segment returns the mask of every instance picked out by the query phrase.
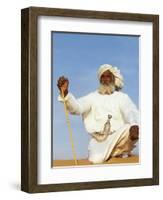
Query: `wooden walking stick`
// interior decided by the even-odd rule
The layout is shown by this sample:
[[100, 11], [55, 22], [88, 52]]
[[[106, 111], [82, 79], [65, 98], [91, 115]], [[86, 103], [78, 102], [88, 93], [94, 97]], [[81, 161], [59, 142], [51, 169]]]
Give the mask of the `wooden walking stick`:
[[76, 151], [75, 153], [75, 148], [74, 144], [72, 131], [69, 118], [68, 113], [68, 109], [67, 111], [66, 104], [63, 90], [62, 89], [61, 87], [61, 93], [63, 100], [64, 105], [65, 117], [66, 115], [66, 120], [68, 127], [69, 136], [72, 150], [74, 161], [76, 166], [78, 164], [77, 162]]

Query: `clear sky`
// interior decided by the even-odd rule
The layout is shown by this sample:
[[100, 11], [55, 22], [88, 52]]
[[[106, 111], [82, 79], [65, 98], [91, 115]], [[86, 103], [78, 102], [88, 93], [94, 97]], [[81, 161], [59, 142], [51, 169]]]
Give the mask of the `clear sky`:
[[[72, 159], [73, 157], [69, 139], [68, 130], [65, 118], [64, 108], [62, 103], [58, 102], [57, 98], [59, 94], [58, 88], [56, 86], [58, 78], [63, 75], [69, 79], [69, 91], [77, 98], [85, 95], [97, 89], [99, 82], [97, 78], [97, 71], [100, 65], [105, 64], [110, 64], [119, 68], [124, 78], [125, 85], [122, 91], [128, 94], [136, 105], [138, 108], [139, 98], [139, 36], [110, 35], [94, 34], [69, 33], [52, 32], [52, 63], [53, 73], [52, 78], [53, 102], [53, 128], [52, 132], [53, 136], [53, 159]], [[71, 123], [71, 127], [73, 131], [73, 135], [77, 157], [78, 159], [87, 158], [89, 138], [90, 138], [84, 127], [81, 116], [69, 115]]]

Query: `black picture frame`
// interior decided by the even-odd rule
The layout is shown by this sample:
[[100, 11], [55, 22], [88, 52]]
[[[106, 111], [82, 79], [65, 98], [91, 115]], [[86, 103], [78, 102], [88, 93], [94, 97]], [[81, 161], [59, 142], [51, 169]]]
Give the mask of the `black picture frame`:
[[[53, 8], [30, 7], [21, 10], [21, 190], [30, 193], [45, 192], [66, 191], [70, 190], [97, 189], [121, 187], [142, 186], [155, 185], [159, 185], [159, 15], [145, 14], [127, 13], [95, 11], [85, 10], [77, 10]], [[80, 18], [91, 19], [100, 19], [121, 20], [128, 21], [151, 22], [153, 26], [153, 88], [151, 88], [153, 95], [153, 119], [153, 177], [151, 178], [134, 179], [126, 180], [101, 181], [95, 182], [81, 182], [71, 183], [53, 184], [39, 185], [37, 182], [38, 175], [37, 166], [37, 139], [38, 141], [37, 124], [38, 111], [37, 104], [37, 89], [38, 87], [37, 76], [37, 22], [39, 16], [56, 16]]]

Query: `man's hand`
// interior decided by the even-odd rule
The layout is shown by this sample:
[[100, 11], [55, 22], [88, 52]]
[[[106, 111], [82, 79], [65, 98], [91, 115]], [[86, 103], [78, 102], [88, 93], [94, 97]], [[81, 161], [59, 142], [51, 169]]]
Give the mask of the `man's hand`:
[[131, 126], [129, 131], [130, 133], [129, 137], [130, 137], [131, 140], [135, 140], [139, 139], [139, 126], [135, 125], [134, 125], [132, 126]]
[[66, 77], [62, 76], [60, 77], [59, 78], [57, 82], [58, 90], [59, 88], [61, 96], [64, 95], [64, 98], [68, 93], [68, 91], [69, 81]]

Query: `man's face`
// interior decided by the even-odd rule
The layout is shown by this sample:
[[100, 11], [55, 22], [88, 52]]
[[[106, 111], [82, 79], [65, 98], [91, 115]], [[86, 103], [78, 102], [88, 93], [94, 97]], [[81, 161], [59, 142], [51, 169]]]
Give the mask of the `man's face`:
[[114, 75], [108, 70], [104, 72], [101, 76], [100, 82], [104, 85], [109, 85], [109, 84], [114, 82]]

